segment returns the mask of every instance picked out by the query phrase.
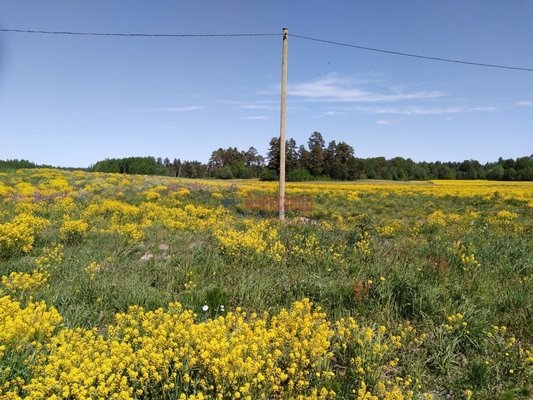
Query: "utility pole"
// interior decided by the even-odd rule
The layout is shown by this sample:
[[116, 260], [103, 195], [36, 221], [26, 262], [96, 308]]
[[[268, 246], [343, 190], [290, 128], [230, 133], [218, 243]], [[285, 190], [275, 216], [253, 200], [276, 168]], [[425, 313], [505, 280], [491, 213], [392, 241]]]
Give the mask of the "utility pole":
[[280, 128], [280, 154], [279, 177], [279, 204], [278, 208], [279, 212], [279, 221], [282, 222], [285, 220], [285, 180], [286, 146], [286, 97], [287, 75], [287, 59], [288, 37], [288, 29], [283, 27], [282, 67], [281, 90]]

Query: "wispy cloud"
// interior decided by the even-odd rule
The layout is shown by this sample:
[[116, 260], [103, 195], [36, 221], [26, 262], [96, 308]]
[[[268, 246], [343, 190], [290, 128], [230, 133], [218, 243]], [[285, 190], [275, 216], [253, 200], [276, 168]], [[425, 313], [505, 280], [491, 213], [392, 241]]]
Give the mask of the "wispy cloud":
[[533, 107], [533, 101], [520, 101], [516, 102], [516, 105], [522, 107]]
[[337, 111], [329, 110], [331, 111], [326, 111], [320, 114], [315, 116], [315, 118], [328, 117], [334, 116], [345, 115], [348, 113], [344, 111]]
[[396, 121], [395, 120], [391, 120], [379, 119], [381, 120], [377, 120], [376, 123], [378, 125], [391, 125], [396, 123]]
[[133, 109], [125, 111], [126, 112], [181, 112], [194, 111], [204, 109], [204, 107], [202, 106], [187, 106], [183, 107], [169, 107], [153, 108], [149, 108]]
[[358, 111], [372, 114], [383, 115], [438, 115], [455, 114], [481, 112], [492, 112], [498, 110], [494, 107], [467, 107], [463, 106], [447, 107], [434, 107], [413, 106], [409, 107], [362, 107], [358, 108]]
[[[448, 115], [497, 111], [500, 108], [488, 106], [478, 106], [474, 104], [469, 104], [467, 99], [455, 99], [438, 89], [419, 90], [420, 86], [415, 89], [411, 86], [388, 82], [384, 77], [369, 79], [354, 78], [336, 73], [332, 73], [309, 81], [290, 83], [286, 92], [291, 96], [289, 104], [303, 104], [312, 105], [313, 118], [320, 118], [354, 114], [384, 115], [375, 122], [379, 125], [390, 125], [400, 121], [385, 116], [417, 116]], [[265, 109], [261, 102], [245, 104], [240, 107], [253, 110]], [[521, 106], [533, 106], [533, 101], [523, 101], [514, 103]], [[324, 108], [318, 110], [313, 106], [319, 103], [323, 103]], [[273, 90], [259, 93], [260, 94], [275, 94]], [[268, 108], [275, 107], [269, 103]]]
[[247, 104], [239, 106], [239, 108], [250, 110], [276, 110], [280, 107], [276, 107], [272, 105], [260, 104]]
[[[279, 100], [266, 100], [255, 99], [251, 100], [220, 100], [216, 103], [227, 105], [231, 105], [235, 107], [235, 108], [251, 110], [275, 110], [279, 109]], [[263, 95], [268, 93], [264, 92], [259, 93], [255, 93], [257, 94]], [[279, 94], [279, 87], [277, 92]], [[271, 93], [269, 92], [268, 94], [273, 94], [273, 92]]]
[[137, 113], [150, 113], [173, 112], [187, 112], [205, 109], [205, 107], [201, 106], [187, 106], [183, 107], [166, 107], [144, 108], [128, 108], [120, 109], [102, 110], [82, 111], [78, 111], [70, 112], [70, 114], [114, 114]]
[[[344, 115], [363, 114], [385, 116], [420, 116], [443, 115], [449, 115], [484, 112], [493, 112], [499, 109], [495, 107], [465, 106], [429, 106], [417, 105], [415, 106], [367, 106], [345, 107], [338, 107], [337, 109], [325, 111], [317, 114], [314, 118], [332, 117]], [[375, 123], [379, 125], [388, 125], [399, 122], [398, 120], [389, 118], [380, 118]]]
[[357, 86], [360, 82], [334, 74], [332, 74], [312, 81], [289, 84], [287, 91], [289, 95], [309, 100], [339, 102], [392, 102], [408, 100], [423, 100], [439, 98], [443, 96], [442, 92], [436, 90], [430, 91], [403, 91], [390, 87], [386, 89], [382, 87], [383, 91], [365, 89]]
[[259, 115], [257, 116], [251, 116], [245, 117], [242, 119], [253, 120], [263, 120], [268, 119], [268, 117], [263, 115]]

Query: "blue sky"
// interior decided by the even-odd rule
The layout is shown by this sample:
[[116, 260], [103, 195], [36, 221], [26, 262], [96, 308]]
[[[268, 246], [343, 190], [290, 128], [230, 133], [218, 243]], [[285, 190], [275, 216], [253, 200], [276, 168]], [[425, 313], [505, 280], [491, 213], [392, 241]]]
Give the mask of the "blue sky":
[[0, 159], [27, 159], [37, 163], [68, 167], [86, 167], [101, 159], [134, 156], [155, 156], [207, 162], [213, 150], [233, 146], [243, 151], [254, 145], [265, 156], [270, 139], [279, 134], [282, 27], [289, 28], [287, 135], [304, 145], [313, 131], [320, 131], [326, 141], [344, 141], [353, 146], [357, 157], [402, 157], [420, 161], [461, 161], [474, 158], [482, 163], [533, 154], [533, 72], [481, 67], [406, 57], [317, 42], [293, 36], [297, 35], [387, 50], [482, 63], [533, 68], [533, 3], [529, 0], [501, 1], [494, 0], [406, 1], [256, 1], [246, 0], [180, 1], [94, 0], [90, 1], [0, 0], [0, 28], [9, 29], [118, 33], [193, 34], [272, 33], [276, 36], [188, 38], [66, 36], [0, 32]]

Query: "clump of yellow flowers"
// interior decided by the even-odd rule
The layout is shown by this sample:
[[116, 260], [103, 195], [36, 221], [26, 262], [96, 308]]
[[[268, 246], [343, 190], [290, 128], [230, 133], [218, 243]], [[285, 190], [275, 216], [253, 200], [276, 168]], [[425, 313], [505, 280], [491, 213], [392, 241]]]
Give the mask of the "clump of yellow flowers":
[[29, 368], [38, 364], [46, 346], [53, 337], [61, 323], [63, 317], [53, 308], [48, 306], [43, 302], [26, 301], [22, 303], [7, 295], [3, 295], [0, 289], [0, 338], [0, 399], [15, 399], [20, 398], [21, 388], [25, 383], [24, 376]]
[[23, 214], [25, 213], [17, 215], [10, 221], [0, 225], [0, 257], [10, 257], [14, 255], [28, 253], [33, 249], [33, 245], [37, 235], [43, 231], [50, 223], [46, 219], [29, 214]]
[[[46, 342], [36, 354], [29, 381], [15, 385], [11, 381], [0, 394], [8, 398], [46, 399], [55, 398], [111, 398], [124, 399], [147, 398], [181, 398], [228, 399], [232, 398], [255, 399], [285, 398], [306, 399], [326, 399], [335, 397], [335, 392], [327, 388], [326, 383], [334, 376], [330, 366], [332, 329], [324, 313], [305, 299], [274, 316], [249, 314], [239, 309], [212, 320], [196, 323], [194, 314], [177, 303], [170, 304], [167, 310], [146, 311], [135, 305], [126, 313], [117, 315], [115, 324], [108, 326], [106, 335], [99, 334], [95, 329], [63, 329], [51, 336], [61, 318], [54, 309], [48, 310], [42, 303], [29, 303], [24, 310], [6, 296], [0, 299], [2, 307], [7, 308], [14, 317], [2, 320], [2, 342], [12, 343], [16, 339], [19, 347], [34, 340], [36, 333], [46, 338]], [[37, 329], [21, 326], [30, 323], [37, 312], [43, 313]]]
[[477, 259], [472, 245], [463, 243], [462, 241], [458, 240], [453, 243], [450, 249], [451, 254], [458, 259], [459, 263], [464, 271], [474, 268], [478, 268], [482, 265]]
[[63, 221], [61, 226], [59, 230], [61, 238], [64, 241], [71, 244], [78, 243], [85, 238], [88, 232], [89, 227], [88, 223], [82, 220], [74, 220], [67, 217]]
[[[172, 303], [164, 310], [147, 311], [139, 306], [133, 306], [125, 313], [117, 314], [114, 323], [106, 327], [105, 333], [92, 329], [62, 327], [60, 313], [41, 302], [28, 301], [25, 306], [6, 296], [0, 298], [0, 306], [5, 312], [0, 319], [0, 358], [6, 354], [22, 353], [28, 369], [23, 377], [8, 369], [0, 374], [0, 396], [4, 399], [90, 399], [99, 398], [122, 399], [236, 399], [332, 399], [338, 397], [330, 382], [338, 375], [351, 374], [355, 399], [414, 399], [421, 382], [409, 375], [398, 375], [399, 349], [421, 346], [425, 339], [409, 322], [392, 328], [358, 325], [353, 318], [342, 319], [332, 324], [322, 310], [306, 299], [292, 303], [291, 309], [283, 309], [276, 315], [248, 313], [238, 308], [214, 319], [197, 323], [193, 311], [183, 309], [179, 303]], [[422, 398], [430, 399], [429, 395], [421, 394]]]
[[[422, 378], [408, 374], [406, 352], [424, 352], [431, 343], [427, 333], [418, 331], [409, 321], [389, 326], [360, 324], [353, 317], [342, 318], [332, 323], [321, 309], [306, 299], [294, 302], [289, 309], [283, 309], [274, 315], [249, 313], [237, 308], [213, 319], [198, 322], [194, 313], [177, 303], [150, 312], [137, 305], [115, 316], [115, 321], [103, 330], [63, 327], [61, 316], [55, 309], [30, 299], [22, 303], [5, 294], [0, 300], [0, 362], [10, 361], [10, 367], [0, 370], [0, 398], [5, 399], [182, 399], [338, 399], [333, 382], [339, 379], [352, 382], [352, 399], [432, 399], [431, 393], [424, 392]], [[495, 327], [487, 331], [486, 338], [491, 348], [508, 354], [509, 362], [504, 373], [510, 375], [532, 376], [533, 356], [531, 349], [524, 347], [503, 327]], [[463, 314], [454, 313], [441, 323], [441, 329], [449, 334], [466, 327]], [[492, 362], [489, 354], [486, 363]]]
[[30, 294], [34, 292], [39, 288], [44, 285], [50, 276], [49, 272], [45, 271], [34, 270], [32, 273], [12, 272], [7, 276], [2, 276], [1, 280], [2, 284], [7, 291], [13, 295], [23, 295], [27, 293]]
[[247, 260], [256, 255], [264, 255], [274, 261], [278, 262], [283, 259], [285, 251], [285, 246], [279, 239], [279, 234], [278, 229], [273, 222], [267, 220], [257, 221], [250, 219], [246, 219], [243, 224], [244, 226], [241, 228], [227, 226], [214, 230], [214, 235], [217, 239], [223, 252], [228, 255], [235, 258]]

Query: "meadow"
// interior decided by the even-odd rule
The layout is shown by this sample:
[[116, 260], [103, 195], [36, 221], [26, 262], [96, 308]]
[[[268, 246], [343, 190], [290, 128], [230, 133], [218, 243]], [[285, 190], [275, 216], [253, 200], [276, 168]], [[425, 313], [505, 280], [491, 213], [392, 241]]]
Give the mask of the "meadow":
[[271, 205], [277, 195], [276, 183], [247, 180], [196, 180], [47, 169], [28, 169], [0, 172], [0, 399], [529, 399], [533, 398], [533, 182], [467, 181], [386, 182], [382, 181], [287, 183], [288, 210], [285, 223], [280, 223]]

